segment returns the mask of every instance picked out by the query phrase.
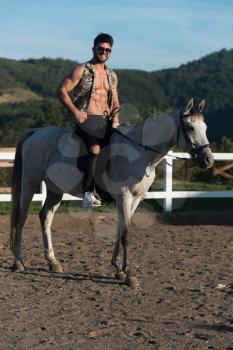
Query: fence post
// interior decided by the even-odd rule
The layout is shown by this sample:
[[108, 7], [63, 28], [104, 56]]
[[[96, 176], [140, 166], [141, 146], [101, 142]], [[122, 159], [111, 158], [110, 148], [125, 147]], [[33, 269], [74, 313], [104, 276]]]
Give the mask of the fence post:
[[165, 198], [163, 202], [163, 206], [164, 212], [171, 212], [172, 210], [172, 178], [173, 174], [172, 173], [173, 169], [172, 167], [173, 163], [173, 159], [170, 157], [166, 157], [165, 156], [163, 165], [164, 167], [164, 184], [163, 188], [165, 192]]

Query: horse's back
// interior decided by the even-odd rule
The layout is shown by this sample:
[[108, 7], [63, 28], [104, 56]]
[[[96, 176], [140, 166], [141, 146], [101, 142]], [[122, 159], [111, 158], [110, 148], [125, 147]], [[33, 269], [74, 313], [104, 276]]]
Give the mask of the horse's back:
[[22, 149], [24, 177], [30, 181], [37, 182], [45, 180], [47, 186], [52, 192], [61, 193], [80, 194], [81, 186], [83, 175], [83, 171], [78, 169], [77, 163], [77, 159], [82, 156], [86, 156], [86, 148], [82, 140], [73, 133], [73, 130], [57, 126], [51, 126], [49, 127], [35, 129], [33, 134], [28, 137], [25, 141]]
[[51, 158], [56, 158], [56, 154], [58, 153], [59, 145], [62, 139], [68, 135], [72, 135], [72, 130], [68, 129], [58, 126], [50, 126], [48, 127], [34, 129], [32, 133], [25, 140], [22, 147], [22, 152], [23, 168], [27, 174], [34, 174], [37, 178], [37, 173], [40, 178], [45, 171], [45, 170]]
[[56, 142], [58, 138], [59, 138], [63, 135], [68, 133], [72, 133], [72, 130], [59, 126], [47, 126], [49, 127], [44, 127], [32, 129], [34, 131], [31, 137], [31, 143], [33, 139], [33, 142], [50, 142], [50, 145], [52, 142]]
[[58, 140], [64, 135], [73, 133], [70, 129], [68, 129], [58, 126], [48, 126], [50, 127], [35, 128], [30, 136], [25, 140], [24, 144], [24, 148], [27, 149], [28, 147], [32, 148], [32, 146], [37, 147], [39, 147], [38, 151], [42, 148], [47, 148], [47, 152], [54, 144], [57, 144]]

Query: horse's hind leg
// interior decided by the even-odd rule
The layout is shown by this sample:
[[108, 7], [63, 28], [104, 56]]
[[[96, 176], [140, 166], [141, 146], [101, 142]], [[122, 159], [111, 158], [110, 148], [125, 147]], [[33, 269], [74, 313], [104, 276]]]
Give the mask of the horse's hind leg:
[[53, 249], [51, 235], [51, 227], [54, 215], [61, 202], [62, 198], [62, 194], [56, 194], [48, 190], [47, 191], [47, 196], [44, 204], [39, 214], [42, 232], [43, 241], [45, 258], [48, 262], [49, 268], [52, 272], [63, 272], [60, 263], [56, 260]]
[[15, 258], [13, 266], [13, 271], [17, 271], [19, 272], [23, 271], [25, 267], [24, 266], [23, 260], [21, 252], [22, 234], [23, 227], [27, 218], [27, 214], [30, 203], [35, 192], [37, 188], [37, 184], [31, 183], [30, 185], [30, 182], [25, 180], [22, 184], [22, 188], [19, 205], [18, 213], [17, 218], [16, 229], [15, 240], [13, 249], [13, 253]]

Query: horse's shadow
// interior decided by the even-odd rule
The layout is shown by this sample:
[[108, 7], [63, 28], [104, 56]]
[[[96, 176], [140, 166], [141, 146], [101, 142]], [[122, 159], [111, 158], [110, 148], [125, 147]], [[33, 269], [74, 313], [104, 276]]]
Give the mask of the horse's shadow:
[[206, 324], [202, 323], [204, 324], [196, 324], [192, 327], [195, 329], [198, 329], [214, 331], [222, 333], [233, 333], [233, 327], [223, 324]]
[[[90, 274], [70, 273], [69, 272], [55, 273], [51, 272], [44, 268], [39, 268], [27, 267], [24, 271], [20, 272], [16, 272], [22, 276], [26, 276], [31, 275], [44, 278], [48, 278], [59, 279], [67, 281], [91, 281], [96, 283], [109, 284], [123, 284], [125, 283], [112, 277], [94, 274]], [[13, 271], [12, 267], [1, 267], [0, 270], [1, 272], [5, 272]]]
[[203, 211], [205, 212], [199, 211], [190, 211], [186, 212], [161, 213], [157, 213], [156, 219], [161, 223], [170, 224], [175, 226], [198, 225], [216, 225], [233, 226], [233, 217], [231, 211], [221, 211], [217, 212], [209, 211], [211, 212]]

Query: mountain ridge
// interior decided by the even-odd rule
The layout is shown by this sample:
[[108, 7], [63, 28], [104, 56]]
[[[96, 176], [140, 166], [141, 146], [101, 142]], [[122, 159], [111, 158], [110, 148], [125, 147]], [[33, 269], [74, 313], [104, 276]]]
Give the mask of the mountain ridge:
[[[210, 137], [214, 141], [219, 140], [224, 136], [233, 138], [233, 50], [222, 50], [209, 54], [199, 59], [183, 64], [177, 68], [172, 68], [149, 72], [137, 69], [115, 69], [119, 82], [119, 98], [122, 105], [127, 104], [132, 105], [143, 120], [153, 115], [160, 114], [165, 111], [179, 108], [185, 104], [190, 97], [194, 97], [197, 103], [205, 97], [207, 103], [206, 116]], [[58, 58], [54, 59], [44, 57], [39, 59], [16, 60], [4, 58], [0, 58], [0, 101], [5, 102], [0, 105], [0, 122], [1, 130], [11, 127], [14, 131], [13, 119], [19, 118], [22, 130], [27, 127], [42, 126], [52, 123], [67, 125], [70, 116], [64, 115], [64, 111], [55, 97], [57, 87], [63, 78], [77, 65], [78, 61]]]

